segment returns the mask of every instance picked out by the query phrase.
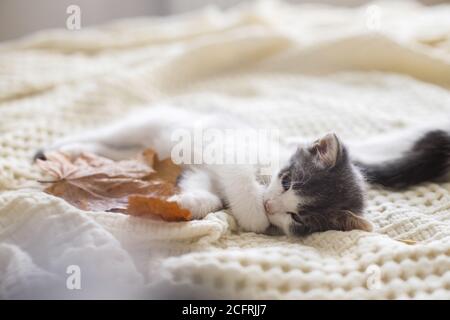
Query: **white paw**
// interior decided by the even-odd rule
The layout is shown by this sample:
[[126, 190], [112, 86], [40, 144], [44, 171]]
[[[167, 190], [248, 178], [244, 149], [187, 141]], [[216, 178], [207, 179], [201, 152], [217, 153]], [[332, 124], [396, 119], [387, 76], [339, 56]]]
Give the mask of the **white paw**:
[[180, 207], [186, 209], [190, 211], [194, 219], [199, 219], [205, 217], [209, 213], [217, 211], [222, 209], [222, 204], [219, 198], [216, 196], [207, 192], [197, 191], [191, 192], [186, 192], [172, 196], [168, 200], [172, 202], [176, 202]]
[[267, 217], [263, 202], [263, 192], [264, 188], [258, 185], [253, 196], [237, 204], [232, 208], [234, 215], [237, 220], [239, 225], [243, 230], [258, 233], [262, 233], [270, 226], [270, 222]]
[[269, 227], [270, 223], [265, 213], [264, 207], [262, 209], [254, 208], [254, 210], [248, 212], [248, 214], [244, 216], [236, 217], [241, 228], [246, 231], [254, 232], [258, 233], [262, 233]]

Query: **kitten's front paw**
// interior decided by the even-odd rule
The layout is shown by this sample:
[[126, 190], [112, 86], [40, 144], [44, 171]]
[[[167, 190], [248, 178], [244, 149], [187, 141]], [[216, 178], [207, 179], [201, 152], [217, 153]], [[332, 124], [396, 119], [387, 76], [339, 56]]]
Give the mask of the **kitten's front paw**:
[[177, 194], [169, 198], [168, 201], [172, 202], [176, 202], [181, 208], [186, 209], [190, 211], [194, 219], [200, 219], [204, 217], [209, 213], [217, 211], [222, 209], [222, 203], [220, 199], [216, 196], [208, 192], [196, 191], [197, 192], [192, 192]]
[[252, 232], [261, 233], [265, 232], [268, 228], [270, 226], [270, 222], [267, 217], [263, 202], [263, 187], [258, 185], [256, 192], [254, 196], [254, 200], [246, 199], [245, 203], [240, 204], [231, 209], [235, 211], [234, 215], [238, 222], [238, 223], [243, 230]]
[[239, 224], [243, 230], [258, 233], [262, 233], [266, 231], [270, 225], [270, 223], [265, 213], [264, 209], [261, 210], [260, 208], [254, 208], [256, 209], [243, 219], [244, 218], [237, 219]]

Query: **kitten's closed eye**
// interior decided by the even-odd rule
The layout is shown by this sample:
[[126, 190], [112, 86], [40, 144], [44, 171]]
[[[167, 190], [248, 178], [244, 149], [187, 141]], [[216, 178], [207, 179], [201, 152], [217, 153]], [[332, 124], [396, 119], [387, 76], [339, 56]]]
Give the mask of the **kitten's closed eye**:
[[284, 190], [285, 191], [289, 190], [289, 189], [291, 185], [291, 178], [289, 174], [286, 174], [282, 177], [281, 182], [282, 186]]
[[301, 223], [303, 222], [299, 214], [297, 213], [291, 212], [287, 212], [287, 214], [289, 214], [293, 220], [297, 222], [297, 223]]

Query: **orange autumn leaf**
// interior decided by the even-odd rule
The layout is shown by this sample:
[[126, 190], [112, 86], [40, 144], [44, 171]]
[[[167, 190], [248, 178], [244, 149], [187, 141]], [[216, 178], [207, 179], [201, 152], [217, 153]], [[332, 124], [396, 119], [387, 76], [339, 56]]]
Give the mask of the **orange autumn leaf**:
[[181, 168], [177, 165], [173, 163], [173, 161], [169, 158], [166, 159], [161, 161], [157, 160], [154, 166], [155, 172], [151, 174], [151, 178], [154, 179], [158, 179], [169, 182], [170, 183], [175, 184], [181, 172]]
[[191, 215], [190, 211], [179, 207], [177, 203], [173, 202], [170, 202], [165, 199], [152, 196], [138, 195], [131, 195], [128, 199], [128, 203], [127, 212], [132, 215], [139, 216], [146, 215], [150, 214], [159, 216], [163, 219], [169, 221], [191, 220]]
[[[165, 200], [170, 196], [178, 192], [174, 182], [182, 170], [169, 159], [159, 161], [154, 151], [146, 148], [140, 158], [120, 161], [115, 161], [89, 153], [84, 153], [74, 158], [59, 152], [54, 152], [47, 155], [47, 161], [40, 160], [36, 162], [42, 170], [52, 176], [54, 180], [41, 182], [51, 184], [43, 191], [62, 198], [71, 204], [83, 210], [98, 211], [110, 211], [127, 213], [128, 204], [130, 195], [145, 195], [160, 199], [160, 201], [169, 203], [167, 213], [163, 214], [159, 208], [155, 214], [150, 210], [144, 214], [148, 216], [159, 216], [171, 221], [179, 219], [185, 220], [186, 214], [180, 215], [173, 209], [173, 205]], [[170, 218], [171, 214], [175, 216]]]
[[157, 161], [157, 156], [156, 152], [152, 149], [146, 149], [141, 153], [140, 157], [141, 161], [146, 163], [147, 164], [152, 167], [154, 166], [155, 161]]
[[142, 154], [143, 161], [147, 163], [150, 166], [154, 168], [154, 172], [150, 178], [154, 180], [158, 179], [175, 184], [177, 179], [181, 172], [181, 168], [177, 165], [169, 158], [160, 161], [157, 155], [152, 149], [146, 149]]

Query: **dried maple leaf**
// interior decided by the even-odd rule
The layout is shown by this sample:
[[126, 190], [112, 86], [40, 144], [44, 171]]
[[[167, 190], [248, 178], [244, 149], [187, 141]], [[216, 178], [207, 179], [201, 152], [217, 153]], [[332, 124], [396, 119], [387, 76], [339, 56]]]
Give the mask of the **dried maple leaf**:
[[154, 180], [158, 179], [163, 180], [167, 182], [175, 184], [177, 179], [181, 172], [181, 168], [177, 165], [169, 158], [160, 161], [157, 155], [152, 149], [146, 149], [142, 154], [143, 160], [150, 166], [154, 168], [154, 172], [150, 178]]
[[155, 172], [151, 174], [151, 178], [154, 179], [158, 179], [166, 181], [170, 183], [175, 184], [181, 172], [181, 168], [177, 165], [173, 163], [173, 161], [169, 158], [161, 161], [157, 160], [154, 165], [154, 168]]
[[127, 211], [129, 214], [137, 216], [146, 215], [150, 212], [154, 215], [158, 215], [165, 220], [170, 221], [191, 220], [191, 214], [189, 210], [183, 209], [179, 207], [177, 203], [173, 202], [169, 202], [165, 199], [152, 196], [140, 195], [133, 195], [128, 197], [128, 204]]
[[152, 149], [145, 149], [140, 156], [143, 162], [147, 163], [149, 166], [153, 167], [155, 162], [156, 160], [157, 162], [157, 156], [156, 152]]
[[[147, 206], [147, 213], [140, 210], [140, 214], [160, 216], [168, 220], [186, 219], [186, 212], [178, 213], [175, 209], [174, 204], [165, 200], [170, 196], [177, 193], [177, 189], [174, 183], [181, 169], [169, 160], [159, 161], [154, 150], [148, 149], [143, 152], [140, 160], [133, 160], [115, 161], [91, 154], [85, 153], [73, 158], [59, 152], [49, 153], [46, 161], [38, 160], [37, 163], [41, 169], [54, 177], [55, 181], [45, 181], [52, 184], [44, 190], [46, 192], [62, 198], [80, 209], [94, 211], [116, 211], [127, 213], [129, 196], [144, 195], [159, 199], [159, 206]], [[167, 213], [162, 213], [163, 208], [167, 208]]]

